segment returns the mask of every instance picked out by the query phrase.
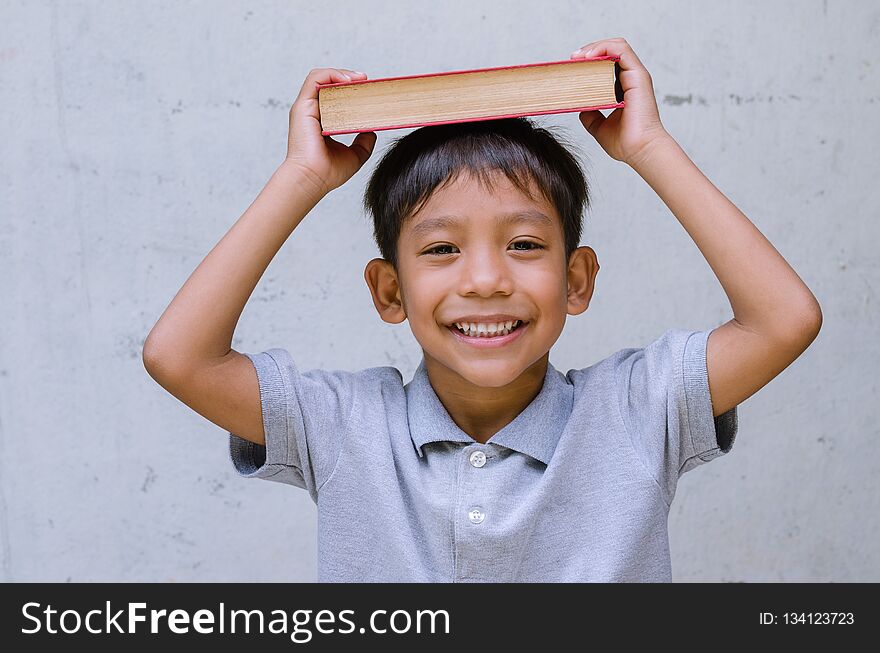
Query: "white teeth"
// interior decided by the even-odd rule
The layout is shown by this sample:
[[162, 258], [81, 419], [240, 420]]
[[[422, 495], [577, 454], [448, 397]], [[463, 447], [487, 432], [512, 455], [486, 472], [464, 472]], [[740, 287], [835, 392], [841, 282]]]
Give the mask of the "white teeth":
[[455, 323], [454, 326], [466, 335], [473, 337], [492, 337], [502, 335], [506, 335], [521, 323], [519, 319], [510, 321], [492, 324], [474, 323]]

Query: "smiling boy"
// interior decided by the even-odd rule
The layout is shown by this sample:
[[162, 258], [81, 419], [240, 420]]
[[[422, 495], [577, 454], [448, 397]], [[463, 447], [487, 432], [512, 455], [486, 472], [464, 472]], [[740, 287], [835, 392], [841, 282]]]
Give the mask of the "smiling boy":
[[[462, 173], [444, 189], [435, 190], [424, 207], [402, 226], [397, 249], [397, 269], [385, 259], [373, 259], [364, 272], [383, 320], [394, 323], [406, 319], [423, 351], [424, 367], [439, 398], [459, 426], [478, 441], [485, 442], [524, 409], [539, 392], [547, 370], [550, 348], [562, 332], [566, 315], [585, 311], [598, 265], [590, 248], [583, 248], [566, 258], [562, 221], [555, 208], [533, 189], [531, 200], [502, 175], [494, 175], [493, 186], [485, 187], [469, 173]], [[566, 259], [570, 260], [569, 287], [566, 291]]]
[[548, 360], [567, 318], [588, 309], [599, 267], [594, 250], [578, 245], [588, 187], [573, 157], [550, 135], [522, 118], [429, 127], [408, 134], [389, 150], [374, 172], [364, 196], [382, 257], [368, 262], [364, 275], [380, 318], [389, 323], [407, 321], [424, 355], [408, 384], [394, 366], [358, 370], [300, 370], [285, 348], [243, 355], [230, 348], [237, 320], [266, 267], [291, 233], [321, 198], [347, 181], [371, 155], [376, 134], [362, 132], [348, 147], [320, 134], [316, 84], [366, 77], [343, 69], [313, 69], [292, 106], [287, 157], [255, 201], [193, 273], [152, 330], [144, 346], [144, 363], [151, 376], [172, 394], [229, 433], [230, 453], [237, 472], [306, 488], [318, 507], [318, 580], [471, 582], [670, 581], [667, 517], [679, 475], [730, 450], [737, 430], [736, 406], [767, 384], [807, 348], [821, 329], [821, 311], [810, 290], [758, 230], [698, 169], [660, 123], [650, 75], [624, 39], [593, 42], [571, 56], [619, 55], [625, 104], [606, 117], [597, 111], [580, 113], [581, 123], [611, 158], [628, 163], [660, 196], [702, 252], [729, 298], [735, 318], [706, 331], [669, 330], [643, 349], [623, 349], [588, 367], [561, 373]]

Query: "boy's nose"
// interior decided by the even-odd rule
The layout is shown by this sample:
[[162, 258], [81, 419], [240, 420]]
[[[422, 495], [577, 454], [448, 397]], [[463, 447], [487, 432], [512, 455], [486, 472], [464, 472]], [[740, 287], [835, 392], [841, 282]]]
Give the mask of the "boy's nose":
[[461, 276], [459, 284], [461, 294], [476, 294], [487, 297], [497, 293], [510, 294], [513, 289], [513, 281], [509, 267], [495, 254], [484, 252], [474, 252], [460, 269]]

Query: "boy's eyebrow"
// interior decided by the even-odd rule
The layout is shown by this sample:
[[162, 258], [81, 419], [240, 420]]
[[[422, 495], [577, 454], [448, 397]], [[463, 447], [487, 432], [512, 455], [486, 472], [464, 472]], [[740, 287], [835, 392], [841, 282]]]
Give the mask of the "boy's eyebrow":
[[[496, 221], [501, 227], [519, 223], [528, 223], [538, 226], [553, 226], [553, 220], [542, 212], [536, 210], [529, 209], [496, 215]], [[439, 229], [456, 227], [460, 221], [457, 215], [441, 215], [425, 219], [411, 227], [411, 233], [414, 238], [419, 238]]]

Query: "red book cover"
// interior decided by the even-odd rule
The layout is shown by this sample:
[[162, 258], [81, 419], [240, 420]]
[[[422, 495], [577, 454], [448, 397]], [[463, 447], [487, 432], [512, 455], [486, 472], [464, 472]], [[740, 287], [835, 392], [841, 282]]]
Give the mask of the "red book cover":
[[598, 106], [591, 106], [557, 110], [533, 112], [451, 120], [422, 123], [400, 124], [375, 128], [368, 130], [350, 130], [332, 131], [322, 130], [322, 136], [350, 133], [356, 133], [360, 131], [375, 131], [421, 127], [429, 125], [436, 125], [488, 120], [525, 116], [578, 112], [599, 109], [609, 109], [625, 107], [622, 88], [619, 79], [619, 57], [611, 55], [603, 56], [515, 65], [467, 70], [452, 71], [351, 81], [326, 84], [318, 84], [319, 89], [325, 87], [375, 83], [375, 82], [428, 77], [528, 67], [569, 63], [576, 64], [584, 61], [611, 60], [615, 61], [615, 88], [617, 103]]

